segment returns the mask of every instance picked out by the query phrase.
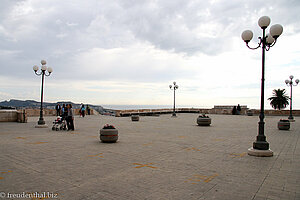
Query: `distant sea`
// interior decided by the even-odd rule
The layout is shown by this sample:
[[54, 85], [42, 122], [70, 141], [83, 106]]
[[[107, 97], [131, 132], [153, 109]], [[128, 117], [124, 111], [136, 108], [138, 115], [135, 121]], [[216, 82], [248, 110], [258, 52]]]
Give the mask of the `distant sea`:
[[[140, 109], [154, 109], [173, 108], [173, 105], [104, 105], [106, 104], [100, 106], [104, 107], [102, 108], [117, 110], [123, 110]], [[176, 108], [212, 108], [210, 107], [201, 106], [185, 105], [176, 105]]]

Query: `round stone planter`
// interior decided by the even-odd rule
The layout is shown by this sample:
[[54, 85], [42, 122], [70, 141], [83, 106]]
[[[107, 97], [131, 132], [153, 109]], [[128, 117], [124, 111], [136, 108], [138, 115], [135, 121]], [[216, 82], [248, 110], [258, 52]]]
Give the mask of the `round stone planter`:
[[139, 116], [137, 115], [132, 115], [131, 118], [132, 121], [139, 121]]
[[211, 118], [207, 118], [199, 117], [197, 119], [197, 124], [200, 126], [210, 126], [211, 122]]
[[248, 116], [253, 116], [253, 111], [252, 110], [248, 110], [247, 113]]
[[280, 120], [278, 123], [278, 129], [281, 130], [289, 130], [290, 128], [290, 124], [289, 120]]
[[118, 139], [118, 130], [116, 129], [101, 129], [100, 132], [100, 141], [102, 141], [104, 143], [113, 143], [117, 141]]

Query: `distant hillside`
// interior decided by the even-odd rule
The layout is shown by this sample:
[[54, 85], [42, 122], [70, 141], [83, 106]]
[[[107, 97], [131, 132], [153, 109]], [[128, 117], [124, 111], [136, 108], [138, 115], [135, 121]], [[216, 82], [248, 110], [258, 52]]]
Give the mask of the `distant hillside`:
[[[39, 102], [32, 100], [20, 100], [12, 99], [8, 101], [4, 101], [0, 102], [0, 109], [13, 109], [32, 108], [40, 108], [40, 102]], [[43, 107], [46, 108], [50, 109], [54, 109], [57, 103], [61, 104], [59, 105], [68, 104], [72, 104], [73, 108], [79, 108], [81, 104], [77, 104], [70, 101], [61, 101], [59, 102], [53, 103], [43, 102]], [[109, 109], [105, 109], [101, 106], [88, 104], [92, 109], [94, 109], [100, 113], [105, 113], [110, 111]]]

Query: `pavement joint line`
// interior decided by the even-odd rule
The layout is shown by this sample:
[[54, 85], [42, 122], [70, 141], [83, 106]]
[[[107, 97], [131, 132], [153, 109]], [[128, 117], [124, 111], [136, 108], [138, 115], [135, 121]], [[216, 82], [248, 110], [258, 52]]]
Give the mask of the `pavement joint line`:
[[148, 167], [153, 169], [157, 169], [158, 168], [150, 165], [153, 165], [153, 163], [143, 164], [137, 163], [133, 163], [133, 165], [140, 165], [133, 168], [137, 168]]
[[235, 153], [231, 153], [230, 156], [235, 157], [243, 157], [247, 155], [247, 152], [244, 152], [239, 154]]
[[99, 138], [96, 136], [87, 136], [85, 137], [94, 138]]
[[154, 144], [151, 142], [149, 143], [142, 144], [144, 145], [142, 146], [148, 146]]
[[[8, 171], [4, 171], [0, 172], [0, 174], [4, 174], [11, 173], [13, 171], [11, 170], [6, 170]], [[3, 180], [4, 178], [5, 177], [0, 177], [0, 180]]]
[[213, 141], [225, 141], [225, 139], [213, 139]]
[[209, 176], [197, 174], [193, 175], [193, 178], [189, 178], [187, 181], [183, 181], [187, 183], [190, 182], [192, 184], [198, 184], [196, 183], [194, 182], [202, 182], [202, 181], [206, 183], [207, 183], [211, 181], [216, 177], [219, 175], [217, 174], [216, 174]]
[[25, 137], [17, 137], [14, 139], [28, 139]]
[[200, 151], [202, 150], [192, 147], [190, 148], [185, 148], [186, 151], [191, 151], [192, 150], [196, 151]]
[[76, 132], [72, 132], [69, 134], [81, 134], [77, 132]]
[[50, 142], [45, 142], [42, 141], [38, 142], [26, 143], [27, 144], [43, 144], [48, 143]]
[[102, 154], [104, 153], [98, 153], [100, 154], [92, 155], [90, 155], [86, 156], [91, 158], [94, 157], [99, 157], [103, 158]]
[[8, 171], [0, 172], [2, 174], [11, 173], [13, 171], [9, 170]]

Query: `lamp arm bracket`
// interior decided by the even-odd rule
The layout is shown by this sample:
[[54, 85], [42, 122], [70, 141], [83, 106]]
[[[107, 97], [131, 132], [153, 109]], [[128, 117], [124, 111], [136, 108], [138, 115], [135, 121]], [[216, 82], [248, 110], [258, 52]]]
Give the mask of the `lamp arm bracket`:
[[248, 42], [246, 42], [246, 45], [249, 49], [254, 50], [259, 49], [257, 48], [261, 47], [262, 42], [262, 38], [260, 37], [259, 36], [259, 41], [258, 46], [253, 48], [248, 45]]
[[35, 74], [39, 76], [42, 75], [42, 72], [38, 73], [35, 71]]
[[277, 40], [277, 37], [274, 42], [271, 44], [267, 46], [272, 47], [276, 44]]

